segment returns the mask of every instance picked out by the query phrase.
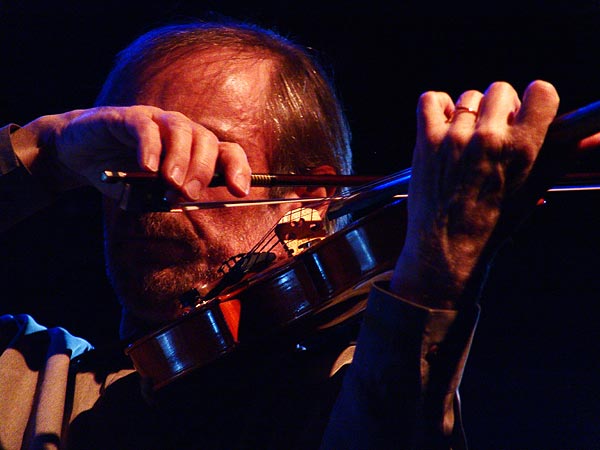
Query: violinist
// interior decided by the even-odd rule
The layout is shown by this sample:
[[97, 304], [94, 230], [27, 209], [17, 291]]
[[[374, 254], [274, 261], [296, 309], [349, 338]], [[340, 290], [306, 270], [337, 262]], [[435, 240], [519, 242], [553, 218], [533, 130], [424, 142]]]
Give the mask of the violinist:
[[[19, 298], [12, 298], [16, 314], [0, 316], [0, 447], [92, 449], [277, 448], [459, 448], [463, 446], [457, 393], [478, 316], [477, 296], [466, 289], [478, 269], [505, 202], [524, 183], [558, 108], [558, 95], [551, 84], [535, 80], [520, 97], [508, 83], [494, 82], [485, 92], [465, 91], [457, 100], [442, 92], [426, 92], [418, 102], [418, 131], [408, 203], [406, 238], [394, 268], [349, 296], [352, 306], [324, 319], [316, 315], [301, 335], [289, 340], [284, 330], [279, 345], [236, 351], [158, 389], [118, 354], [109, 354], [60, 328], [45, 328], [28, 315], [18, 313]], [[222, 22], [168, 26], [146, 33], [121, 52], [93, 108], [42, 117], [22, 126], [6, 125], [0, 133], [1, 227], [18, 227], [20, 220], [51, 204], [65, 191], [92, 184], [103, 194], [107, 274], [122, 306], [121, 339], [129, 344], [186, 315], [183, 295], [218, 283], [223, 262], [252, 248], [285, 213], [299, 206], [303, 198], [333, 196], [331, 187], [251, 188], [251, 173], [284, 173], [351, 174], [350, 131], [326, 72], [301, 47], [272, 32], [249, 24]], [[170, 204], [220, 202], [281, 196], [290, 202], [273, 205], [174, 212], [122, 208], [123, 185], [103, 183], [99, 175], [105, 170], [154, 172], [163, 183]], [[224, 187], [207, 187], [217, 171], [226, 179]], [[272, 250], [276, 262], [289, 256], [279, 246]], [[326, 206], [316, 208], [324, 216]]]

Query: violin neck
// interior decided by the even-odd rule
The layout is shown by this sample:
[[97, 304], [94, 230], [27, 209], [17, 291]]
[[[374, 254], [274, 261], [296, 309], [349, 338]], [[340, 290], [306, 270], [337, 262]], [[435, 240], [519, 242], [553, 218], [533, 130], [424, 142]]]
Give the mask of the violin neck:
[[409, 168], [365, 186], [359, 191], [349, 196], [345, 199], [332, 204], [328, 209], [327, 216], [328, 220], [333, 220], [348, 214], [353, 214], [379, 207], [391, 202], [394, 197], [399, 196], [408, 196], [408, 188], [412, 170]]

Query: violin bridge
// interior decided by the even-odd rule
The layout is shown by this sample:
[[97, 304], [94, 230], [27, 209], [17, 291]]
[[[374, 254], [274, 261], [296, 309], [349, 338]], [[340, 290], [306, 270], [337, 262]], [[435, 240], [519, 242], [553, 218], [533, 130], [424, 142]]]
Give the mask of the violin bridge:
[[302, 207], [291, 211], [284, 215], [275, 228], [275, 233], [279, 240], [290, 256], [296, 256], [310, 246], [326, 237], [326, 232], [323, 220], [317, 210], [310, 208]]

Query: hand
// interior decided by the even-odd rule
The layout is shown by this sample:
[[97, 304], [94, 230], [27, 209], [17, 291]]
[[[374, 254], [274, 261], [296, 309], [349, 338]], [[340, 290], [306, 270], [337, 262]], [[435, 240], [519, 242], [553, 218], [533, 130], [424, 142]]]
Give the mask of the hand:
[[101, 183], [100, 176], [104, 170], [134, 170], [159, 171], [168, 184], [191, 200], [197, 199], [202, 188], [208, 185], [217, 167], [223, 172], [230, 192], [240, 198], [248, 193], [251, 172], [243, 149], [235, 143], [220, 142], [210, 130], [192, 121], [180, 113], [149, 106], [132, 106], [128, 107], [104, 107], [74, 111], [58, 115], [42, 117], [23, 127], [38, 137], [41, 159], [49, 158], [60, 162], [60, 174], [43, 174], [48, 178], [62, 178], [57, 185], [70, 187], [83, 184], [91, 184], [106, 195], [116, 199], [120, 193], [120, 186]]
[[408, 221], [405, 245], [397, 263], [391, 286], [395, 292], [413, 302], [436, 308], [454, 309], [501, 215], [503, 203], [526, 180], [543, 142], [546, 132], [558, 109], [559, 98], [553, 86], [543, 81], [535, 81], [528, 86], [521, 102], [516, 92], [509, 84], [502, 82], [493, 83], [483, 94], [477, 91], [465, 91], [455, 105], [447, 93], [439, 92], [427, 92], [420, 97], [418, 108], [418, 130], [416, 147], [414, 152], [408, 203]]

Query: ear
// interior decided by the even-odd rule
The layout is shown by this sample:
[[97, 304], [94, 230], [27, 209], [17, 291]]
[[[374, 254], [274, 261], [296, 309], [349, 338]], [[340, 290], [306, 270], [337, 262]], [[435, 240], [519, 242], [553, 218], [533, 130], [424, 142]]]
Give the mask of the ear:
[[[317, 198], [334, 196], [336, 190], [336, 186], [296, 186], [293, 191], [288, 194], [289, 197], [304, 198], [317, 197]], [[336, 175], [336, 171], [334, 167], [327, 165], [321, 165], [310, 170], [310, 175]], [[319, 213], [323, 216], [326, 212], [327, 206], [325, 203], [322, 208], [318, 208]]]

